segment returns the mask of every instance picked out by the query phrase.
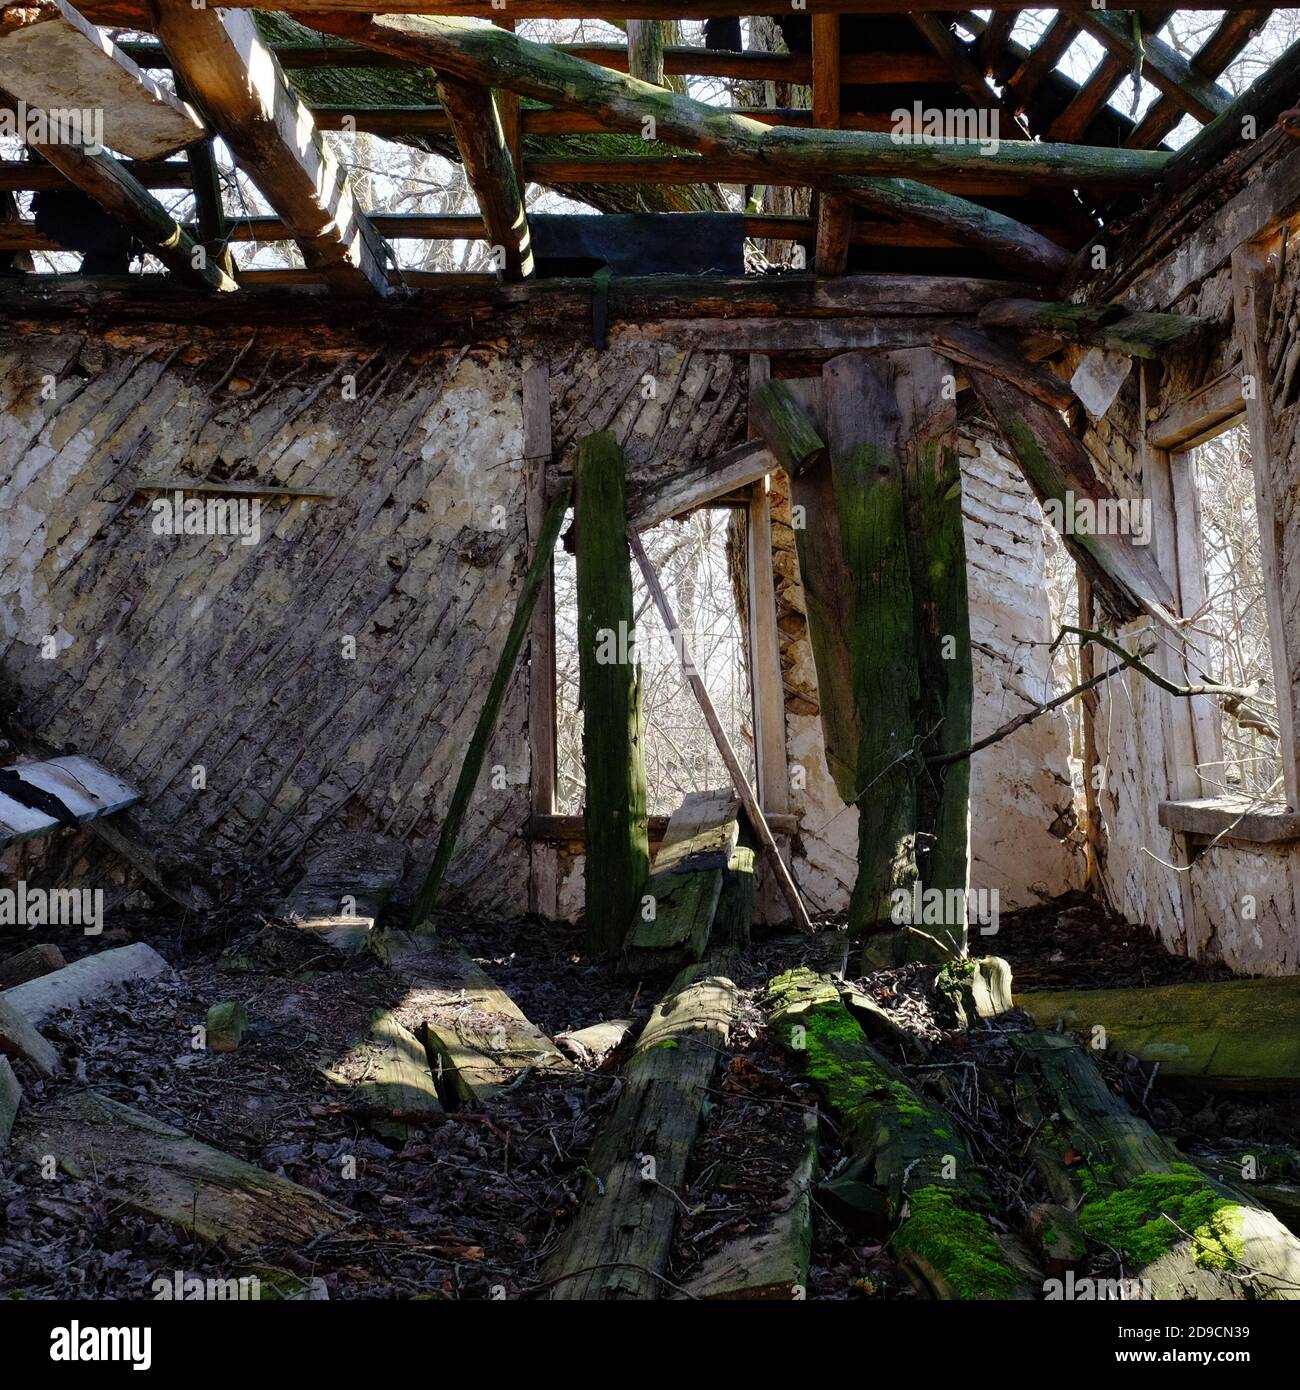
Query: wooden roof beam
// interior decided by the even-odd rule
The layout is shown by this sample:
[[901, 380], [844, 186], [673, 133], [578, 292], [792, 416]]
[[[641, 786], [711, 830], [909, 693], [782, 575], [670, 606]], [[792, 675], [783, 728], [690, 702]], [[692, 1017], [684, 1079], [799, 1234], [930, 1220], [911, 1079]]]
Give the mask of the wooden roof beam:
[[251, 15], [193, 8], [188, 0], [160, 0], [154, 27], [173, 61], [176, 74], [270, 204], [292, 230], [308, 267], [322, 273], [336, 290], [356, 296], [390, 294], [383, 244], [356, 208], [346, 172], [330, 152], [306, 108], [292, 92], [277, 61], [261, 41]]
[[[748, 16], [754, 12], [754, 0], [509, 0], [509, 11], [515, 19], [645, 19], [680, 20]], [[488, 19], [499, 17], [502, 11], [487, 0], [383, 0], [386, 13]], [[271, 10], [290, 13], [299, 18], [311, 12], [370, 14], [375, 0], [279, 0], [230, 0], [230, 8]], [[810, 7], [821, 13], [897, 16], [911, 8], [905, 0], [814, 0]], [[99, 23], [122, 23], [143, 20], [145, 11], [139, 0], [102, 0], [94, 9]], [[1045, 8], [1041, 0], [982, 0], [979, 8], [1017, 12]], [[927, 0], [926, 9], [951, 13], [965, 11], [970, 0]], [[1166, 7], [1164, 0], [1124, 0], [1124, 9], [1150, 12]], [[1180, 8], [1202, 10], [1223, 9], [1223, 0], [1184, 0]]]
[[[1050, 140], [1075, 141], [1082, 139], [1089, 125], [1132, 71], [1131, 57], [1106, 52], [1095, 70], [1066, 108], [1052, 123], [1045, 136]], [[1171, 9], [1143, 16], [1143, 35], [1155, 34], [1172, 13]]]
[[[811, 19], [812, 51], [812, 105], [814, 126], [829, 129], [839, 128], [841, 121], [841, 66], [840, 17], [834, 14], [814, 14]], [[838, 275], [847, 270], [853, 214], [852, 204], [825, 193], [816, 199], [815, 269], [819, 274]]]
[[[936, 230], [947, 232], [1022, 272], [1049, 279], [1063, 274], [1068, 260], [1060, 248], [1015, 220], [903, 177], [874, 179], [855, 176], [864, 172], [941, 174], [953, 163], [982, 173], [1011, 164], [1034, 165], [1034, 178], [1044, 179], [1046, 169], [1079, 171], [1078, 147], [1046, 147], [1024, 142], [1001, 145], [995, 155], [977, 145], [898, 145], [890, 137], [866, 132], [786, 130], [719, 113], [715, 108], [564, 55], [501, 30], [458, 19], [386, 15], [362, 18], [316, 13], [311, 21], [340, 36], [398, 53], [441, 71], [560, 106], [597, 111], [614, 126], [640, 134], [650, 120], [657, 138], [667, 144], [727, 156], [749, 168], [751, 178], [772, 182], [772, 176], [788, 176], [890, 217], [911, 217]], [[1102, 156], [1095, 168], [1143, 179], [1163, 166], [1163, 156], [1142, 167], [1115, 161], [1115, 151], [1090, 151], [1087, 157]]]
[[98, 112], [102, 115], [101, 143], [134, 159], [157, 159], [176, 152], [203, 138], [207, 131], [195, 111], [155, 82], [65, 0], [29, 0], [0, 8], [0, 86], [28, 108], [43, 112], [70, 110]]

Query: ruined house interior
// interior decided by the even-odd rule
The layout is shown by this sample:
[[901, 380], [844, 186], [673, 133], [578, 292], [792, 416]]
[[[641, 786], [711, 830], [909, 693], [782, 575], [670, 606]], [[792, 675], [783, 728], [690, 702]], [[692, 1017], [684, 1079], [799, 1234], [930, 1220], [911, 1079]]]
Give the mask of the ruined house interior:
[[16, 0], [0, 16], [0, 1292], [23, 1300], [1288, 1300], [1300, 1297], [1300, 800], [1300, 10], [1272, 7], [801, 0], [764, 16], [732, 0], [322, 0], [196, 7], [187, 0]]

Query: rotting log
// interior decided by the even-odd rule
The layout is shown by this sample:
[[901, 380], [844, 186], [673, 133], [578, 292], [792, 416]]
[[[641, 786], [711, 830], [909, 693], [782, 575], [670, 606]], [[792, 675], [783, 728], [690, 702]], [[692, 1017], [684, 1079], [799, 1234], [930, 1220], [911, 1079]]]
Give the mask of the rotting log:
[[728, 975], [732, 964], [726, 956], [686, 968], [674, 981], [648, 1020], [624, 1073], [624, 1087], [587, 1160], [588, 1180], [580, 1207], [544, 1273], [553, 1300], [650, 1300], [660, 1297], [681, 1199], [676, 1192], [683, 1182], [710, 1085], [729, 1041], [736, 1008], [736, 989]]
[[635, 618], [628, 546], [623, 452], [612, 432], [602, 432], [579, 440], [574, 475], [575, 493], [577, 624], [585, 793], [585, 940], [591, 952], [618, 951], [635, 913], [649, 872], [641, 671], [635, 648]]
[[171, 974], [171, 967], [153, 948], [143, 943], [134, 943], [84, 957], [55, 972], [28, 981], [4, 992], [0, 1000], [22, 1013], [34, 1024], [39, 1026], [61, 1009], [76, 1008], [97, 999], [121, 985]]
[[495, 728], [496, 721], [522, 647], [528, 635], [534, 606], [549, 568], [569, 500], [570, 484], [566, 482], [546, 510], [535, 549], [517, 599], [514, 615], [469, 745], [441, 828], [433, 862], [415, 898], [411, 913], [411, 926], [420, 927], [435, 906]]
[[1204, 1174], [1109, 1090], [1093, 1063], [1073, 1041], [1056, 1033], [1029, 1032], [1011, 1035], [1021, 1061], [1016, 1080], [1016, 1111], [1029, 1133], [1035, 1165], [1054, 1200], [1076, 1212], [1085, 1237], [1122, 1257], [1125, 1275], [1147, 1297], [1159, 1300], [1239, 1299], [1300, 1300], [1300, 1241], [1248, 1193]]
[[1269, 1210], [1293, 1233], [1300, 1234], [1300, 1175], [1294, 1162], [1294, 1150], [1280, 1160], [1262, 1146], [1245, 1147], [1234, 1155], [1205, 1156], [1192, 1155], [1196, 1166], [1212, 1177], [1247, 1192], [1258, 1202]]
[[622, 947], [620, 970], [634, 975], [661, 969], [679, 969], [704, 958], [726, 873], [738, 841], [740, 802], [729, 787], [720, 791], [691, 792], [671, 818]]
[[785, 1300], [802, 1297], [806, 1294], [812, 1246], [812, 1188], [818, 1157], [818, 1119], [815, 1109], [805, 1113], [806, 1146], [786, 1184], [778, 1207], [771, 1217], [712, 1253], [684, 1287], [684, 1295], [698, 1299], [736, 1301]]
[[991, 1221], [988, 1191], [964, 1139], [947, 1115], [912, 1088], [866, 1039], [831, 980], [802, 967], [770, 980], [763, 1003], [770, 1031], [801, 1063], [837, 1118], [848, 1163], [835, 1177], [838, 1183], [859, 1183], [881, 1195], [882, 1235], [892, 1229], [890, 1247], [910, 1280], [924, 1293], [939, 1299], [1004, 1299], [1029, 1297], [1029, 1280], [1018, 1250]]
[[348, 1107], [371, 1119], [379, 1132], [395, 1139], [407, 1139], [410, 1130], [444, 1113], [424, 1045], [389, 1010], [379, 1009], [371, 1015], [365, 1034], [357, 1039], [344, 1057], [321, 1069], [326, 1078], [347, 1089]]
[[753, 431], [758, 433], [781, 466], [792, 479], [820, 463], [826, 457], [827, 447], [804, 408], [784, 380], [770, 380], [753, 392], [750, 409], [750, 423]]
[[1027, 1011], [1042, 1028], [1060, 1027], [1085, 1037], [1093, 1047], [1127, 1053], [1145, 1063], [1158, 1065], [1160, 1078], [1192, 1078], [1203, 1084], [1259, 1089], [1300, 1087], [1300, 977], [1275, 977], [1133, 988], [1015, 994], [1013, 1006]]
[[996, 424], [1006, 444], [1040, 503], [1056, 505], [1064, 522], [1062, 540], [1115, 617], [1124, 622], [1144, 612], [1165, 626], [1176, 627], [1176, 601], [1149, 548], [1136, 545], [1132, 534], [1118, 534], [1110, 527], [1077, 527], [1070, 523], [1079, 502], [1093, 505], [1099, 518], [1118, 506], [1118, 501], [1098, 479], [1086, 449], [1060, 415], [1024, 390], [985, 371], [968, 366], [968, 375], [976, 394]]
[[113, 1203], [171, 1225], [188, 1237], [238, 1253], [269, 1247], [296, 1246], [333, 1234], [355, 1223], [355, 1214], [316, 1192], [208, 1146], [172, 1126], [93, 1091], [64, 1092], [53, 1101], [27, 1111], [12, 1139], [15, 1158], [38, 1164], [52, 1153], [63, 1171], [75, 1179], [91, 1181]]
[[575, 1061], [585, 1066], [608, 1067], [618, 1062], [630, 1041], [635, 1025], [631, 1020], [617, 1019], [594, 1024], [582, 1029], [556, 1034], [555, 1043]]
[[448, 1102], [479, 1105], [491, 1100], [524, 1072], [568, 1073], [572, 1066], [547, 1035], [531, 1023], [511, 997], [454, 942], [429, 931], [377, 933], [371, 940], [372, 950], [391, 967], [408, 978], [408, 988], [398, 1011], [423, 1031], [440, 1095]]

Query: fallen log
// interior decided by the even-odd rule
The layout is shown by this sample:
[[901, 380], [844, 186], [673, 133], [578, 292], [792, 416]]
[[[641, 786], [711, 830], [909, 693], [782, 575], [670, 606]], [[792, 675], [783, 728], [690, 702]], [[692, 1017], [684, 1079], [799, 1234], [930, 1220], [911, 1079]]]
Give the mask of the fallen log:
[[621, 973], [646, 973], [661, 969], [677, 970], [704, 957], [722, 889], [723, 879], [739, 837], [739, 801], [728, 787], [719, 791], [691, 792], [671, 818], [652, 867], [652, 872], [622, 946]]
[[82, 958], [53, 973], [30, 980], [4, 992], [0, 999], [26, 1016], [33, 1024], [40, 1025], [61, 1009], [77, 1008], [102, 996], [120, 985], [171, 973], [171, 967], [153, 948], [143, 943], [134, 943]]
[[1126, 1276], [1136, 1280], [1144, 1296], [1159, 1300], [1256, 1298], [1300, 1300], [1300, 1241], [1252, 1196], [1199, 1170], [1109, 1090], [1093, 1063], [1073, 1041], [1059, 1034], [1036, 1031], [1011, 1035], [1022, 1062], [1016, 1080], [1016, 1111], [1029, 1131], [1034, 1163], [1055, 1201], [1076, 1211], [1081, 1231], [1097, 1245], [1122, 1257]]
[[67, 963], [56, 944], [42, 943], [26, 949], [0, 961], [0, 992], [60, 969]]
[[861, 1185], [880, 1194], [881, 1235], [892, 1229], [891, 1247], [905, 1273], [920, 1291], [938, 1299], [1005, 1299], [1030, 1297], [1030, 1276], [1015, 1245], [993, 1225], [986, 1186], [965, 1141], [947, 1115], [911, 1087], [901, 1074], [868, 1042], [830, 979], [801, 967], [770, 980], [763, 1005], [772, 1034], [799, 1059], [836, 1116], [848, 1161], [835, 1181]]
[[549, 1037], [529, 1021], [516, 1004], [457, 944], [427, 932], [380, 932], [372, 941], [373, 950], [387, 963], [408, 976], [412, 984], [400, 1007], [423, 1031], [426, 1045], [435, 1062], [435, 1075], [444, 1099], [483, 1105], [524, 1071], [567, 1072], [572, 1068]]
[[812, 1187], [818, 1152], [818, 1119], [815, 1110], [804, 1114], [807, 1138], [804, 1151], [790, 1177], [781, 1204], [772, 1219], [714, 1252], [684, 1287], [683, 1296], [709, 1300], [749, 1301], [802, 1299], [806, 1296], [812, 1244]]
[[347, 953], [362, 950], [384, 907], [401, 880], [405, 864], [406, 847], [392, 837], [370, 834], [352, 834], [339, 837], [313, 857], [305, 872], [279, 908], [280, 914], [300, 929], [317, 933], [322, 940]]
[[677, 977], [652, 1014], [625, 1069], [623, 1089], [587, 1160], [590, 1178], [573, 1221], [544, 1272], [552, 1300], [648, 1300], [660, 1297], [680, 1201], [677, 1192], [684, 1178], [710, 1084], [730, 1036], [736, 1005], [736, 989], [729, 977], [730, 961], [725, 958], [688, 967]]
[[1205, 1084], [1249, 1088], [1300, 1087], [1300, 977], [1273, 977], [1126, 989], [1029, 993], [1012, 996], [1014, 1006], [1027, 1011], [1041, 1028], [1061, 1027], [1085, 1037], [1091, 1047], [1127, 1053], [1148, 1064], [1158, 1064], [1160, 1078], [1193, 1078]]
[[189, 1237], [239, 1253], [267, 1246], [297, 1245], [335, 1233], [357, 1220], [353, 1213], [317, 1193], [270, 1172], [233, 1157], [139, 1111], [87, 1090], [65, 1093], [52, 1102], [27, 1113], [13, 1139], [14, 1156], [26, 1162], [41, 1163], [46, 1155], [56, 1155], [59, 1168], [73, 1178], [93, 1181], [108, 1199], [173, 1226]]
[[409, 1129], [444, 1113], [424, 1045], [389, 1011], [380, 1009], [371, 1016], [366, 1034], [357, 1040], [347, 1054], [336, 1063], [321, 1070], [328, 1079], [348, 1089], [349, 1107], [375, 1122], [381, 1133], [400, 1140], [409, 1138]]

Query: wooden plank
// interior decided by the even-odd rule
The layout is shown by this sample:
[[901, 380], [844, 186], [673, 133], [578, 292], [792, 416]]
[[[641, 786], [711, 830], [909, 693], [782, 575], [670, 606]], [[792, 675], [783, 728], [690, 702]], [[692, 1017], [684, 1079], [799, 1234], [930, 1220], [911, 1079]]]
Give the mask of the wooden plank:
[[[99, 142], [133, 159], [150, 160], [170, 155], [202, 139], [207, 131], [195, 111], [150, 77], [65, 0], [31, 0], [21, 5], [8, 5], [0, 15], [0, 89], [15, 100], [24, 102], [31, 112], [97, 112], [103, 119]], [[93, 144], [97, 133], [89, 130], [79, 132], [85, 145]]]
[[635, 511], [628, 517], [628, 525], [639, 531], [648, 530], [666, 521], [680, 516], [766, 477], [777, 465], [766, 445], [749, 442], [734, 447], [718, 457], [692, 468], [637, 499]]
[[[1284, 607], [1282, 582], [1283, 562], [1295, 544], [1295, 527], [1288, 524], [1293, 512], [1289, 498], [1278, 495], [1276, 479], [1283, 471], [1277, 427], [1271, 403], [1269, 356], [1271, 306], [1276, 287], [1278, 258], [1282, 255], [1282, 237], [1275, 234], [1239, 247], [1232, 254], [1234, 329], [1241, 350], [1242, 382], [1251, 382], [1254, 389], [1245, 394], [1260, 541], [1262, 576], [1275, 681], [1279, 756], [1287, 804], [1300, 811], [1300, 749], [1296, 743], [1296, 673], [1300, 666], [1293, 614]], [[1300, 200], [1300, 175], [1298, 171], [1296, 196]], [[1300, 160], [1300, 150], [1291, 159]]]
[[209, 262], [203, 249], [175, 220], [167, 210], [131, 174], [127, 166], [101, 150], [96, 153], [74, 144], [28, 142], [63, 178], [88, 195], [122, 225], [183, 284], [226, 293], [236, 288], [236, 283], [217, 266]]
[[1222, 839], [1261, 844], [1290, 844], [1300, 840], [1300, 814], [1276, 804], [1261, 803], [1256, 799], [1216, 796], [1210, 798], [1160, 802], [1159, 821], [1164, 828], [1202, 839]]
[[[557, 763], [554, 563], [548, 563], [542, 579], [529, 630], [528, 671], [528, 732], [530, 752], [530, 805], [533, 816], [554, 814], [556, 807]], [[544, 363], [530, 362], [524, 369], [522, 381], [526, 521], [529, 545], [536, 548], [546, 513], [546, 491], [553, 450], [551, 430], [549, 372]], [[558, 914], [558, 862], [553, 846], [535, 841], [530, 843], [530, 910], [552, 920]]]
[[676, 1193], [683, 1182], [710, 1085], [729, 1041], [737, 1007], [736, 991], [725, 961], [688, 966], [674, 981], [645, 1026], [625, 1070], [623, 1088], [586, 1162], [589, 1180], [578, 1212], [544, 1271], [554, 1301], [610, 1301], [660, 1298], [680, 1201]]
[[438, 92], [450, 120], [466, 177], [476, 197], [497, 266], [506, 280], [517, 281], [533, 275], [534, 263], [523, 196], [493, 93], [487, 88], [442, 74], [437, 77]]
[[58, 1050], [42, 1036], [33, 1022], [15, 1005], [0, 994], [0, 1054], [21, 1058], [33, 1067], [40, 1076], [47, 1078], [57, 1074], [62, 1069]]
[[168, 52], [179, 78], [271, 206], [292, 231], [308, 267], [321, 273], [338, 292], [356, 296], [387, 296], [390, 292], [383, 246], [356, 206], [347, 173], [328, 149], [304, 104], [295, 96], [275, 58], [262, 42], [251, 15], [194, 7], [186, 0], [159, 0], [154, 28]]
[[134, 943], [84, 957], [65, 966], [62, 970], [27, 981], [0, 994], [0, 1000], [25, 1016], [39, 1027], [60, 1010], [77, 1008], [97, 1000], [122, 985], [171, 974], [171, 967], [154, 949], [143, 943]]
[[384, 906], [400, 882], [405, 868], [406, 849], [403, 843], [391, 837], [365, 832], [342, 833], [311, 856], [307, 869], [277, 911], [301, 930], [312, 932], [329, 944], [348, 953], [363, 950]]
[[1246, 410], [1239, 371], [1230, 370], [1186, 396], [1165, 404], [1156, 418], [1147, 425], [1147, 438], [1153, 447], [1181, 451], [1191, 450], [1226, 430]]
[[91, 1182], [108, 1201], [173, 1226], [190, 1238], [238, 1254], [268, 1246], [303, 1245], [356, 1225], [357, 1215], [317, 1193], [262, 1168], [243, 1162], [135, 1109], [88, 1090], [64, 1092], [50, 1102], [28, 1111], [12, 1142], [15, 1157], [38, 1165], [46, 1155], [55, 1154], [60, 1169], [75, 1179]]
[[58, 758], [12, 765], [0, 770], [0, 848], [52, 832], [63, 823], [58, 817], [36, 806], [27, 805], [5, 791], [5, 782], [16, 774], [22, 785], [41, 793], [55, 797], [80, 826], [129, 807], [142, 800], [136, 788], [85, 755], [70, 755]]
[[424, 930], [413, 933], [392, 931], [376, 934], [371, 949], [409, 981], [399, 1012], [420, 1023], [430, 1052], [437, 1060], [436, 1075], [442, 1095], [480, 1106], [525, 1071], [567, 1072], [572, 1068], [549, 1037], [529, 1021], [512, 999], [454, 942]]
[[580, 700], [583, 712], [582, 748], [585, 777], [585, 937], [589, 951], [618, 951], [639, 901], [649, 869], [641, 673], [635, 650], [635, 615], [628, 553], [623, 452], [613, 432], [606, 431], [581, 438], [574, 470]]
[[435, 906], [477, 781], [515, 665], [531, 624], [534, 605], [550, 566], [552, 554], [564, 519], [571, 487], [566, 482], [547, 510], [540, 535], [518, 596], [515, 611], [490, 685], [463, 760], [441, 829], [432, 864], [412, 906], [411, 925], [419, 926]]
[[641, 907], [633, 916], [622, 947], [621, 969], [627, 973], [642, 973], [671, 968], [677, 970], [704, 957], [726, 870], [739, 839], [739, 802], [730, 789], [690, 793], [671, 818], [641, 898]]
[[1047, 369], [1025, 360], [1024, 356], [998, 340], [976, 329], [960, 325], [950, 325], [934, 334], [933, 344], [945, 356], [956, 363], [981, 368], [1003, 380], [1018, 384], [1037, 400], [1059, 411], [1065, 411], [1076, 403], [1075, 395], [1069, 384]]
[[686, 636], [677, 622], [667, 597], [636, 533], [628, 531], [628, 542], [661, 617], [677, 652], [685, 674], [699, 704], [751, 824], [769, 858], [779, 887], [789, 907], [794, 921], [801, 930], [811, 931], [811, 923], [805, 906], [777, 845], [761, 808], [747, 779], [690, 654]]
[[8, 1149], [10, 1136], [22, 1101], [23, 1094], [21, 1086], [14, 1073], [7, 1057], [0, 1055], [0, 1155]]
[[401, 1123], [405, 1138], [405, 1122], [415, 1127], [445, 1112], [438, 1096], [424, 1045], [385, 1008], [373, 1012], [364, 1035], [357, 1040], [345, 1056], [322, 1071], [328, 1079], [348, 1089], [348, 1107], [379, 1121]]

